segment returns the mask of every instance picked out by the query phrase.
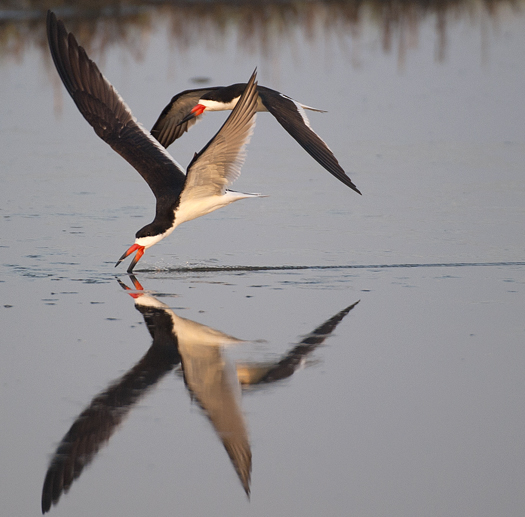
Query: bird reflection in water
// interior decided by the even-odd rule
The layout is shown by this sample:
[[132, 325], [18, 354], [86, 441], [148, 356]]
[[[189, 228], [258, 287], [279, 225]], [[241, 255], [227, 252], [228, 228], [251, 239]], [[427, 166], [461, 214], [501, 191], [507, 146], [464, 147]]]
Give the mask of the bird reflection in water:
[[304, 363], [307, 356], [329, 336], [340, 322], [359, 301], [347, 307], [315, 329], [278, 361], [270, 363], [231, 364], [222, 353], [224, 345], [239, 344], [243, 341], [201, 324], [178, 316], [166, 305], [150, 294], [146, 293], [136, 278], [130, 274], [135, 290], [131, 289], [119, 280], [120, 285], [134, 298], [136, 308], [143, 316], [153, 341], [149, 349], [136, 365], [93, 399], [91, 403], [77, 418], [58, 446], [47, 470], [42, 492], [42, 512], [46, 513], [69, 488], [112, 435], [134, 405], [169, 372], [179, 365], [187, 388], [193, 400], [197, 402], [213, 426], [228, 454], [245, 492], [249, 497], [252, 459], [247, 427], [241, 407], [241, 387], [267, 384], [290, 376]]

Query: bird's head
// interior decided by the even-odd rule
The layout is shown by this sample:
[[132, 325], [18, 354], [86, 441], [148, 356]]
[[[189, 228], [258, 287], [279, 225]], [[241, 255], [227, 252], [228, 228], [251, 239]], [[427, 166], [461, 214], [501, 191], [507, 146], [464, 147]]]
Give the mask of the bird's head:
[[136, 234], [135, 243], [120, 257], [115, 266], [117, 266], [127, 257], [136, 251], [136, 254], [127, 270], [128, 273], [131, 273], [133, 269], [143, 255], [145, 250], [157, 243], [171, 233], [172, 229], [163, 232], [154, 222], [140, 229]]
[[179, 124], [182, 124], [188, 121], [198, 117], [203, 114], [207, 107], [206, 105], [200, 103], [200, 100], [199, 103], [193, 107], [189, 114], [183, 118]]

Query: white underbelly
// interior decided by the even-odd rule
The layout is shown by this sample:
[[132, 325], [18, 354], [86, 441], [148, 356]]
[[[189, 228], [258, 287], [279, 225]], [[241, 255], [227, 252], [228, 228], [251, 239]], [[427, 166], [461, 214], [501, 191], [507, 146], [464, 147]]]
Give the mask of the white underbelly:
[[222, 195], [215, 195], [203, 197], [193, 197], [187, 200], [182, 200], [175, 212], [175, 227], [183, 223], [207, 214], [240, 199], [250, 197], [254, 197], [254, 195], [240, 193], [236, 192], [228, 191]]

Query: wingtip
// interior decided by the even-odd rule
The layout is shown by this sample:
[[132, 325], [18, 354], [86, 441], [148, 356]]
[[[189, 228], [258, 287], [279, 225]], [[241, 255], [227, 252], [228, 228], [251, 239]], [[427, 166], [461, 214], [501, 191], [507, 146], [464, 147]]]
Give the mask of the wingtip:
[[48, 9], [46, 16], [46, 27], [47, 31], [48, 41], [51, 42], [51, 37], [52, 31], [54, 26], [56, 26], [57, 20], [56, 16], [53, 11], [49, 10]]
[[52, 10], [48, 10], [46, 14], [46, 24], [48, 35], [52, 34], [54, 31], [58, 32], [58, 27], [61, 26], [64, 28], [63, 30], [65, 31], [65, 27], [63, 21], [58, 19], [56, 15]]
[[345, 174], [343, 175], [347, 177], [343, 179], [343, 178], [336, 176], [339, 179], [344, 183], [350, 188], [357, 193], [357, 194], [362, 195], [361, 191], [360, 191], [350, 178]]
[[255, 67], [254, 71], [253, 71], [247, 84], [247, 86], [252, 83], [258, 84], [256, 83], [257, 73], [257, 67]]
[[48, 505], [47, 501], [42, 500], [41, 506], [41, 510], [43, 516], [45, 514], [50, 510], [50, 502]]

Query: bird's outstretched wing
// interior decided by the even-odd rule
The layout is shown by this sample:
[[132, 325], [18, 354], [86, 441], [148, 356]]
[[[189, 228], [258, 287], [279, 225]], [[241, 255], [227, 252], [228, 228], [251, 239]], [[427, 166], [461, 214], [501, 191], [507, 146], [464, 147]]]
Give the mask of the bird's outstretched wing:
[[187, 90], [179, 93], [173, 97], [168, 105], [164, 108], [152, 129], [151, 133], [159, 142], [163, 147], [167, 148], [193, 126], [200, 118], [199, 116], [183, 121], [195, 106], [203, 95], [217, 88], [201, 88], [203, 89]]
[[219, 131], [201, 151], [195, 155], [188, 168], [186, 183], [181, 199], [181, 204], [185, 200], [224, 194], [225, 190], [240, 174], [245, 155], [244, 149], [249, 140], [255, 125], [255, 116], [258, 99], [256, 76], [256, 71], [254, 71], [244, 91], [232, 112]]
[[52, 57], [58, 72], [65, 86], [81, 113], [98, 135], [137, 170], [148, 184], [158, 199], [166, 195], [171, 197], [176, 196], [181, 192], [185, 181], [185, 176], [182, 168], [160, 144], [139, 124], [122, 98], [100, 71], [97, 66], [87, 55], [83, 47], [79, 46], [73, 34], [68, 33], [62, 21], [58, 20], [53, 12], [47, 11], [47, 36]]
[[[327, 145], [312, 129], [305, 112], [305, 107], [296, 101], [274, 90], [260, 86], [259, 89], [259, 95], [262, 103], [284, 128], [313, 158], [329, 172], [343, 183], [361, 195], [361, 193], [340, 165], [333, 153]], [[307, 106], [306, 109], [312, 109]]]

